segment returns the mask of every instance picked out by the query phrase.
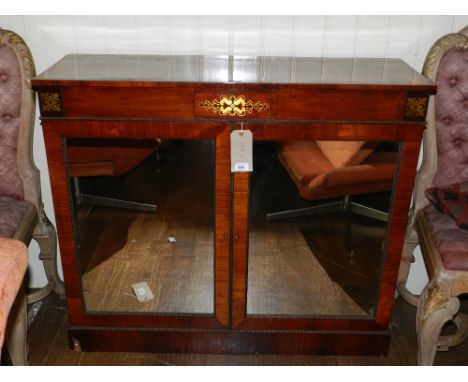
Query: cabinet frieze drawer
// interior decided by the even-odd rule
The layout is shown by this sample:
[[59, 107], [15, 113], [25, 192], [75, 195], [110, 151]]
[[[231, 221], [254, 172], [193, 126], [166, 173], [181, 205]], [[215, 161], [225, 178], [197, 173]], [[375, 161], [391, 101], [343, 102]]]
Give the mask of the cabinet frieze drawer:
[[275, 116], [284, 119], [297, 120], [301, 119], [339, 121], [349, 120], [350, 121], [396, 121], [401, 120], [404, 103], [406, 95], [404, 91], [396, 90], [388, 90], [384, 91], [378, 90], [344, 89], [340, 91], [336, 91], [336, 89], [318, 89], [301, 90], [297, 89], [278, 89], [275, 93]]
[[193, 118], [193, 90], [190, 88], [166, 88], [136, 87], [132, 88], [124, 87], [68, 87], [63, 90], [63, 112], [66, 117], [93, 117], [126, 118]]

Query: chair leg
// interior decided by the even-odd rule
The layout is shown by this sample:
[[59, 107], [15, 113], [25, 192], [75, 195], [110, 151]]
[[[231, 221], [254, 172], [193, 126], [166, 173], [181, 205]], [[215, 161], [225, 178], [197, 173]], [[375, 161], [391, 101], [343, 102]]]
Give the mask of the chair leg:
[[333, 202], [325, 204], [308, 207], [300, 209], [281, 211], [267, 214], [267, 221], [277, 220], [305, 216], [314, 215], [322, 213], [342, 211], [345, 212], [349, 211], [351, 213], [372, 218], [384, 222], [388, 221], [388, 213], [350, 201], [349, 196], [345, 196], [342, 201]]
[[419, 295], [416, 295], [409, 291], [406, 286], [410, 270], [411, 264], [415, 262], [415, 258], [413, 254], [415, 249], [419, 243], [419, 237], [414, 227], [415, 221], [415, 212], [413, 208], [411, 208], [408, 217], [408, 221], [402, 253], [396, 287], [395, 298], [397, 298], [399, 294], [404, 301], [417, 308]]
[[345, 236], [346, 244], [346, 248], [348, 255], [348, 256], [351, 260], [354, 259], [354, 252], [352, 238], [352, 223], [351, 204], [349, 196], [344, 196], [343, 200], [341, 203], [341, 208], [343, 213], [344, 213], [346, 221], [346, 238]]
[[347, 226], [346, 230], [346, 245], [348, 256], [351, 260], [354, 256], [354, 252], [352, 243], [351, 222], [351, 214], [355, 214], [372, 218], [384, 222], [388, 221], [388, 213], [384, 212], [350, 201], [350, 197], [347, 195], [340, 201], [332, 202], [325, 204], [308, 207], [300, 209], [281, 211], [267, 214], [266, 219], [267, 222], [284, 219], [315, 215], [323, 213], [334, 212], [343, 212], [346, 217], [346, 222]]
[[441, 336], [439, 342], [439, 351], [447, 351], [451, 347], [453, 347], [462, 344], [468, 336], [468, 316], [459, 312], [458, 314], [453, 320], [453, 322], [457, 328], [457, 332], [451, 335]]
[[24, 286], [22, 286], [10, 311], [7, 334], [8, 333], [5, 343], [12, 362], [14, 366], [27, 366], [27, 310], [26, 299], [24, 291]]
[[78, 206], [84, 203], [107, 207], [133, 210], [145, 212], [156, 212], [158, 207], [154, 204], [136, 202], [125, 200], [94, 195], [87, 194], [83, 193], [81, 189], [79, 177], [73, 177], [73, 185], [75, 201]]
[[281, 211], [267, 214], [266, 220], [269, 221], [279, 220], [283, 219], [314, 215], [329, 212], [334, 212], [341, 211], [342, 207], [342, 202], [341, 201], [337, 202], [333, 202], [326, 204], [308, 207], [300, 209], [290, 210]]
[[445, 323], [453, 319], [454, 315], [458, 312], [460, 306], [459, 299], [450, 295], [450, 286], [443, 280], [432, 279], [424, 289], [418, 302], [416, 322], [416, 326], [418, 342], [418, 364], [427, 366], [432, 365], [439, 345], [439, 340], [440, 334]]
[[38, 224], [32, 237], [38, 242], [40, 249], [40, 258], [42, 261], [48, 282], [46, 286], [37, 291], [27, 295], [27, 303], [31, 304], [41, 300], [49, 295], [54, 290], [59, 296], [64, 297], [65, 293], [63, 281], [60, 278], [58, 273], [57, 258], [57, 238], [55, 229], [46, 216], [44, 220]]
[[86, 194], [81, 194], [81, 199], [83, 203], [85, 203], [107, 207], [126, 209], [145, 212], [157, 212], [157, 206], [153, 204], [142, 203], [124, 200], [104, 197]]
[[407, 289], [406, 285], [411, 265], [415, 260], [413, 253], [418, 244], [417, 238], [409, 237], [407, 236], [404, 243], [398, 276], [397, 283], [397, 289], [398, 293], [402, 298], [406, 302], [411, 305], [415, 307], [418, 305], [418, 300], [419, 296], [412, 293]]
[[349, 202], [349, 206], [351, 213], [358, 215], [369, 217], [380, 221], [387, 222], [388, 220], [389, 214], [385, 212], [369, 207], [353, 202]]

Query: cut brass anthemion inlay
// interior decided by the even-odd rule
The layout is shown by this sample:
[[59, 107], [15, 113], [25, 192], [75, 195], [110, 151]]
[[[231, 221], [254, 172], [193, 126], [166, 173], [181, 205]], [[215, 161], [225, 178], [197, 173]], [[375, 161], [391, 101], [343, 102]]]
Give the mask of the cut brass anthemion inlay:
[[206, 109], [211, 109], [215, 113], [220, 115], [239, 116], [243, 116], [247, 113], [251, 115], [253, 111], [260, 111], [268, 109], [269, 105], [266, 103], [262, 103], [259, 101], [255, 102], [251, 100], [246, 100], [245, 96], [242, 95], [238, 96], [233, 95], [227, 96], [222, 95], [219, 100], [215, 99], [211, 101], [210, 100], [206, 100], [200, 103], [200, 106]]
[[56, 92], [42, 92], [40, 93], [39, 94], [39, 100], [42, 112], [46, 112], [53, 113], [61, 112], [62, 110], [60, 98], [60, 94]]
[[428, 98], [424, 97], [408, 97], [406, 101], [405, 112], [405, 117], [424, 117], [426, 113]]

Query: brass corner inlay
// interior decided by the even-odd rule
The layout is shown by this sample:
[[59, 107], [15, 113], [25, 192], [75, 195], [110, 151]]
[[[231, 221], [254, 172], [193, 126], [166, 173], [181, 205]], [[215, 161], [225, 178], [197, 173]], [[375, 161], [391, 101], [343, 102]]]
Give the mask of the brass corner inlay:
[[408, 97], [406, 101], [404, 116], [412, 118], [425, 118], [426, 112], [428, 101], [428, 97]]
[[40, 92], [39, 95], [39, 100], [41, 108], [41, 111], [47, 113], [58, 113], [62, 112], [62, 108], [61, 104], [60, 95], [58, 92]]
[[226, 96], [222, 95], [224, 96], [220, 96], [219, 100], [215, 99], [211, 100], [206, 100], [200, 103], [200, 106], [206, 109], [210, 109], [215, 113], [220, 115], [239, 116], [243, 116], [247, 114], [252, 114], [253, 111], [260, 111], [268, 109], [269, 105], [266, 103], [262, 103], [259, 101], [255, 102], [251, 100], [246, 100], [246, 97], [244, 95], [236, 96], [234, 95]]

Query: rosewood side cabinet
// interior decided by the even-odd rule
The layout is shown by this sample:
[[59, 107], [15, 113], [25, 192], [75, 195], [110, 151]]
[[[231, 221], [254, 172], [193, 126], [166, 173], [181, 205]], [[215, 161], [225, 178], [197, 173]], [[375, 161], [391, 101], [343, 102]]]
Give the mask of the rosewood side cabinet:
[[[71, 347], [84, 351], [120, 351], [309, 354], [386, 354], [390, 340], [389, 326], [402, 247], [429, 97], [436, 92], [435, 86], [399, 59], [308, 58], [286, 57], [83, 55], [68, 55], [31, 81], [38, 94], [65, 280]], [[152, 155], [123, 176], [81, 178], [82, 187], [93, 192], [157, 204], [156, 212], [93, 205], [77, 202], [67, 154], [72, 146], [94, 147], [125, 146], [147, 140], [160, 141], [159, 155]], [[293, 211], [323, 204], [323, 200], [305, 200], [298, 190], [332, 167], [334, 175], [347, 166], [355, 166], [343, 182], [357, 182], [351, 200], [385, 211], [386, 219], [317, 207], [318, 214], [288, 214], [284, 219], [270, 220], [269, 214], [280, 211]], [[394, 155], [392, 182], [388, 190], [363, 195], [359, 193], [359, 167], [371, 166], [374, 153]], [[341, 143], [369, 143], [368, 162], [339, 164], [349, 147]], [[243, 136], [240, 146], [253, 157], [231, 172], [232, 134]], [[286, 143], [296, 142], [296, 161], [288, 163], [277, 154]], [[326, 145], [332, 149], [325, 161], [308, 154]], [[338, 180], [333, 176], [320, 178], [330, 190]], [[304, 167], [313, 173], [303, 176]]]

